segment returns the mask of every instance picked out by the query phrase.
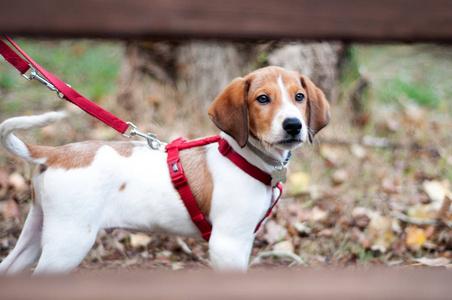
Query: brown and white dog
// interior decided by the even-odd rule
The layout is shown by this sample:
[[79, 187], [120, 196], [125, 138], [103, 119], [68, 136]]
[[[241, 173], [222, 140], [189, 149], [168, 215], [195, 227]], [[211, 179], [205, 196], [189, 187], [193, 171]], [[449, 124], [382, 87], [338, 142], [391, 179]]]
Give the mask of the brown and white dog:
[[[29, 145], [14, 136], [13, 131], [39, 128], [54, 123], [64, 116], [62, 113], [52, 112], [43, 115], [11, 118], [0, 124], [0, 139], [5, 148], [14, 154], [39, 165], [32, 179], [33, 201], [21, 235], [15, 248], [0, 265], [0, 274], [12, 274], [28, 270], [38, 261], [35, 273], [54, 272], [67, 272], [77, 267], [93, 245], [99, 230], [109, 228], [123, 228], [141, 231], [163, 233], [189, 237], [200, 237], [200, 232], [191, 220], [178, 192], [174, 187], [170, 178], [164, 149], [154, 150], [149, 148], [146, 142], [82, 142], [56, 147]], [[268, 161], [284, 162], [287, 158], [289, 151], [301, 145], [326, 125], [329, 120], [329, 105], [322, 92], [306, 77], [278, 67], [267, 67], [255, 71], [243, 78], [237, 78], [216, 98], [209, 110], [209, 115], [233, 149], [252, 164], [269, 174], [276, 167]], [[216, 144], [180, 151], [181, 160], [190, 187], [198, 205], [213, 227], [209, 245], [210, 259], [215, 269], [222, 270], [246, 270], [255, 234], [254, 230], [267, 211], [272, 201], [272, 188], [249, 176], [220, 153]]]

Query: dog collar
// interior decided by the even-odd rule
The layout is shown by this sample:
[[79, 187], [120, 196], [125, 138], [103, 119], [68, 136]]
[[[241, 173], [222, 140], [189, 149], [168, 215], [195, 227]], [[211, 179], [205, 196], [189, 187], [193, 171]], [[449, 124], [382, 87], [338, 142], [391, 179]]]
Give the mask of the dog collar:
[[219, 143], [219, 152], [230, 160], [237, 166], [250, 176], [263, 183], [266, 185], [270, 186], [272, 182], [272, 176], [250, 163], [243, 157], [234, 150], [231, 146], [225, 139], [221, 139], [218, 143]]
[[270, 165], [271, 165], [276, 168], [285, 167], [288, 163], [291, 157], [291, 150], [289, 150], [288, 154], [285, 160], [283, 161], [278, 160], [274, 158], [267, 153], [266, 153], [258, 148], [249, 142], [246, 144], [252, 152], [258, 156], [265, 162]]
[[268, 164], [273, 166], [275, 170], [272, 170], [271, 175], [272, 179], [271, 184], [273, 186], [280, 182], [285, 183], [287, 179], [286, 178], [287, 170], [286, 166], [291, 158], [291, 151], [288, 152], [286, 159], [282, 162], [272, 157], [255, 146], [248, 142], [247, 145], [251, 151], [259, 157]]

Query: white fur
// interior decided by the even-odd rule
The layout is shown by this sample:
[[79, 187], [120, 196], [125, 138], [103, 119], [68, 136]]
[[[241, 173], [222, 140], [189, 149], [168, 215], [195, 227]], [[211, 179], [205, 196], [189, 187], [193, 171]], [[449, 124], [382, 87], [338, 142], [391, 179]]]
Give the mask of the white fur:
[[11, 118], [3, 122], [0, 126], [0, 140], [4, 147], [13, 154], [20, 157], [30, 161], [34, 163], [43, 163], [43, 160], [36, 160], [31, 158], [29, 154], [28, 150], [24, 143], [17, 138], [13, 133], [14, 131], [21, 130], [27, 130], [35, 128], [41, 128], [56, 122], [67, 115], [65, 112], [50, 112], [43, 115], [35, 116], [23, 116], [19, 117]]
[[[105, 228], [123, 228], [148, 232], [155, 232], [201, 238], [200, 232], [191, 220], [185, 207], [171, 181], [166, 161], [167, 155], [164, 151], [151, 150], [144, 141], [136, 144], [131, 156], [122, 156], [107, 144], [99, 148], [90, 166], [66, 170], [50, 167], [42, 173], [38, 172], [33, 179], [35, 199], [16, 247], [0, 265], [0, 274], [13, 274], [25, 271], [39, 261], [34, 273], [69, 272], [79, 264], [94, 244], [98, 230]], [[255, 227], [264, 216], [277, 195], [272, 195], [272, 189], [243, 172], [228, 159], [219, 153], [217, 143], [206, 146], [207, 163], [214, 185], [209, 218], [213, 228], [209, 244], [209, 253], [214, 268], [221, 270], [246, 270], [253, 243]], [[45, 159], [32, 159], [24, 143], [13, 135], [14, 130], [39, 128], [54, 122], [62, 117], [62, 113], [51, 113], [39, 116], [12, 118], [0, 125], [0, 140], [9, 151], [34, 163], [44, 163]], [[272, 129], [276, 140], [284, 134], [281, 124], [285, 118], [296, 117], [303, 121], [304, 141], [306, 136], [306, 126], [299, 110], [290, 100], [280, 77], [278, 81], [283, 97], [283, 105], [274, 118]], [[274, 167], [266, 163], [247, 147], [241, 149], [232, 137], [222, 132], [222, 137], [226, 139], [235, 150], [251, 163], [270, 173]], [[249, 141], [273, 157], [283, 160], [287, 154], [287, 150], [273, 148], [265, 149], [251, 136]]]
[[302, 127], [300, 135], [301, 140], [305, 141], [307, 137], [307, 126], [303, 117], [300, 111], [295, 104], [293, 100], [289, 96], [286, 88], [282, 80], [282, 76], [279, 76], [277, 80], [278, 88], [279, 86], [282, 96], [282, 103], [281, 107], [276, 115], [272, 124], [272, 128], [271, 129], [272, 135], [277, 136], [281, 136], [283, 133], [281, 127], [284, 120], [290, 118], [296, 118], [300, 120], [302, 124]]
[[[27, 270], [39, 259], [35, 274], [53, 272], [67, 272], [75, 268], [82, 260], [94, 243], [99, 230], [105, 228], [122, 228], [200, 238], [200, 232], [193, 223], [178, 193], [173, 187], [167, 167], [165, 152], [152, 150], [144, 143], [138, 143], [130, 157], [123, 157], [106, 144], [98, 150], [92, 163], [89, 167], [66, 170], [51, 168], [33, 178], [36, 200], [32, 207], [16, 247], [0, 265], [0, 273], [12, 274]], [[246, 270], [253, 241], [256, 224], [263, 218], [271, 202], [271, 189], [241, 171], [230, 161], [219, 153], [217, 144], [207, 145], [207, 163], [215, 185], [209, 219], [214, 227], [210, 241], [210, 256], [214, 267], [221, 270]], [[15, 128], [33, 129], [56, 119], [54, 113], [41, 116], [14, 118], [3, 123], [0, 128], [7, 149], [33, 162], [37, 161], [29, 157], [27, 149], [22, 141], [11, 136]], [[232, 138], [223, 134], [237, 151], [242, 151]], [[118, 190], [123, 184], [127, 184], [123, 191]], [[250, 157], [251, 153], [243, 154]]]

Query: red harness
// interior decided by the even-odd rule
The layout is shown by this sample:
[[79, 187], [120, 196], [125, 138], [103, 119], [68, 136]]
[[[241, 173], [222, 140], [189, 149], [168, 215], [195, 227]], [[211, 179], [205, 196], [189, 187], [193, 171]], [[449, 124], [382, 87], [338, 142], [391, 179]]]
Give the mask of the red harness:
[[[237, 166], [246, 173], [252, 177], [268, 186], [271, 186], [271, 175], [263, 171], [250, 163], [238, 153], [234, 151], [227, 141], [223, 139], [219, 135], [199, 140], [189, 141], [183, 137], [176, 140], [166, 146], [165, 148], [168, 154], [167, 161], [171, 178], [175, 187], [178, 191], [188, 211], [193, 222], [200, 231], [204, 240], [209, 241], [212, 229], [212, 227], [200, 210], [189, 187], [183, 168], [180, 161], [179, 151], [190, 148], [202, 146], [217, 142], [219, 143], [219, 149], [220, 153], [232, 161]], [[263, 219], [257, 225], [255, 232], [259, 230], [263, 221], [271, 214], [272, 210], [279, 200], [282, 193], [282, 185], [279, 183], [272, 189], [277, 188], [280, 192], [278, 197], [271, 205]], [[273, 191], [272, 198], [273, 200]]]

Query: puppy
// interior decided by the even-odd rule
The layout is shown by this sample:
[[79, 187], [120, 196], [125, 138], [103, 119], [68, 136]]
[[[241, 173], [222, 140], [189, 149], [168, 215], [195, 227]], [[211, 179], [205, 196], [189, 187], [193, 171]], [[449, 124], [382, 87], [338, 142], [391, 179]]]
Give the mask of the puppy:
[[[77, 267], [94, 244], [98, 231], [102, 229], [121, 228], [140, 231], [162, 233], [188, 237], [201, 237], [201, 232], [194, 224], [170, 176], [165, 149], [152, 150], [145, 142], [110, 142], [90, 141], [51, 147], [26, 144], [13, 135], [13, 131], [40, 128], [58, 121], [64, 115], [54, 112], [43, 115], [11, 118], [0, 125], [0, 136], [3, 146], [12, 153], [38, 165], [32, 180], [32, 204], [21, 235], [14, 249], [0, 265], [0, 274], [12, 274], [28, 270], [38, 261], [34, 274], [68, 272]], [[329, 122], [329, 105], [322, 91], [306, 77], [278, 67], [268, 67], [254, 71], [243, 78], [237, 78], [217, 97], [209, 109], [209, 115], [221, 132], [220, 137], [228, 143], [235, 152], [250, 164], [268, 174], [285, 168], [291, 150], [305, 143]], [[199, 209], [212, 227], [209, 243], [209, 254], [213, 267], [218, 270], [247, 270], [256, 227], [266, 215], [279, 193], [273, 184], [265, 184], [245, 172], [228, 158], [220, 153], [216, 143], [180, 151], [180, 160], [190, 189]]]

